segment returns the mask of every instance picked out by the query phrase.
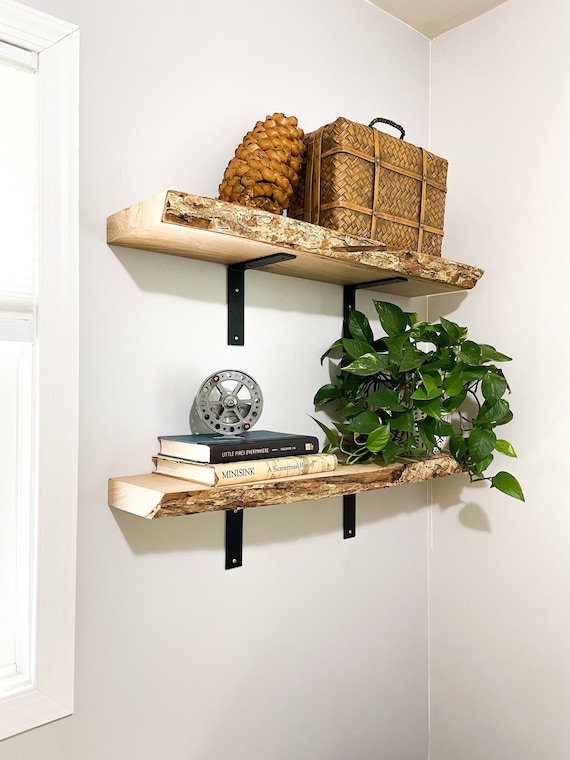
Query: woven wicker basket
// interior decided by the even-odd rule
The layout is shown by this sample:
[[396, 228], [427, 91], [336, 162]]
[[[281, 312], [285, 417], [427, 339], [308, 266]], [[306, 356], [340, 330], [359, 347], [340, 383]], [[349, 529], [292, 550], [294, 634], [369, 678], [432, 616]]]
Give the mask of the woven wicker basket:
[[[404, 130], [388, 119], [374, 119], [368, 127], [341, 117], [305, 136], [306, 157], [289, 211], [289, 216], [349, 234], [376, 240], [393, 249], [428, 253], [435, 256], [441, 255], [448, 164], [446, 160], [403, 140]], [[385, 134], [372, 126], [379, 120], [401, 130], [401, 138]]]

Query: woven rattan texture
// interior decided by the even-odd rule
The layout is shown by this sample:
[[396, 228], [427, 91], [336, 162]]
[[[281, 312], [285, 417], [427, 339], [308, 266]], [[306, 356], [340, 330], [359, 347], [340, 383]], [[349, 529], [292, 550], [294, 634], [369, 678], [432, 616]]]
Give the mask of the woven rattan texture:
[[[379, 131], [376, 137], [379, 156], [375, 156], [375, 129], [340, 117], [334, 122], [305, 137], [306, 157], [290, 207], [289, 215], [346, 233], [376, 239], [391, 248], [426, 252], [434, 256], [441, 255], [441, 249], [446, 195], [447, 161], [403, 140]], [[422, 200], [422, 181], [425, 176], [427, 181], [424, 187]], [[423, 224], [420, 249], [420, 223]], [[375, 179], [376, 183], [376, 202], [374, 206]]]
[[323, 131], [322, 149], [323, 153], [340, 146], [349, 146], [356, 151], [362, 152], [374, 158], [374, 147], [371, 137], [371, 128], [344, 118], [340, 116], [336, 121], [325, 127]]

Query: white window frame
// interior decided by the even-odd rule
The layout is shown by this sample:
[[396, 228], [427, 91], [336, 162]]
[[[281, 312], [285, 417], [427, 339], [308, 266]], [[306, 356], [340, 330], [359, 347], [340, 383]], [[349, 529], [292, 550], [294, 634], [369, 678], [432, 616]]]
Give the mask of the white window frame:
[[32, 516], [33, 556], [29, 567], [33, 593], [30, 613], [31, 657], [29, 681], [0, 699], [0, 740], [7, 737], [71, 714], [73, 709], [75, 618], [75, 579], [77, 500], [78, 389], [78, 161], [79, 31], [77, 27], [11, 0], [0, 0], [0, 41], [37, 53], [39, 176], [38, 201], [39, 293], [35, 355], [35, 397], [36, 415], [34, 445], [36, 456], [35, 479], [36, 497]]

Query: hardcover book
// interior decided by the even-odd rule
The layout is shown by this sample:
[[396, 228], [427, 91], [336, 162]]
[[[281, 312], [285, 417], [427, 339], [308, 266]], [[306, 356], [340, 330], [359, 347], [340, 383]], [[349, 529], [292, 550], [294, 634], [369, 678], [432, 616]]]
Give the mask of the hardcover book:
[[224, 436], [212, 434], [193, 434], [173, 436], [159, 436], [160, 454], [203, 463], [218, 463], [303, 455], [317, 453], [319, 448], [318, 440], [315, 436], [277, 432], [264, 430], [250, 430], [238, 436]]
[[331, 471], [335, 470], [337, 465], [337, 457], [333, 454], [317, 454], [312, 455], [294, 456], [260, 460], [249, 460], [215, 464], [201, 463], [165, 456], [160, 454], [156, 456], [156, 472], [162, 474], [190, 480], [204, 485], [217, 486], [229, 485]]

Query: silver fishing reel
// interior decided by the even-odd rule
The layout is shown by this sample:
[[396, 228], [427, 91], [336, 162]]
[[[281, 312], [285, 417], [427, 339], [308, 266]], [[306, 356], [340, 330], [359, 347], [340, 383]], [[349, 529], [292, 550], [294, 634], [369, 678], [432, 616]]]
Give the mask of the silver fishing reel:
[[241, 371], [228, 369], [219, 371], [210, 376], [204, 381], [197, 394], [195, 404], [197, 414], [202, 423], [210, 430], [221, 435], [230, 436], [237, 436], [249, 430], [258, 420], [261, 414], [263, 406], [263, 399], [260, 387], [252, 377]]

